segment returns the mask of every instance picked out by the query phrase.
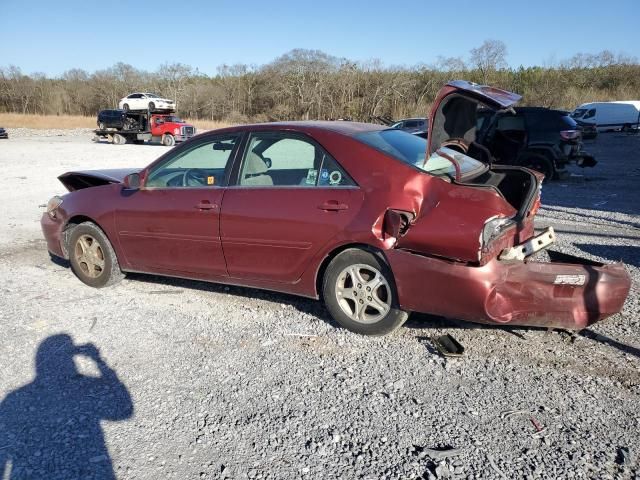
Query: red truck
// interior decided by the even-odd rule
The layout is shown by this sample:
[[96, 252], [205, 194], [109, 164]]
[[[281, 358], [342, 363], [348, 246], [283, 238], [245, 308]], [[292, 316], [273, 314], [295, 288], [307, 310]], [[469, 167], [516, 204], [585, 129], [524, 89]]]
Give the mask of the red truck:
[[126, 112], [122, 110], [104, 110], [99, 112], [97, 121], [98, 127], [95, 131], [94, 141], [98, 142], [103, 138], [114, 144], [124, 144], [129, 142], [140, 144], [148, 141], [161, 143], [166, 146], [172, 146], [177, 142], [185, 141], [196, 134], [196, 128], [192, 125], [188, 124], [174, 114], [145, 112]]

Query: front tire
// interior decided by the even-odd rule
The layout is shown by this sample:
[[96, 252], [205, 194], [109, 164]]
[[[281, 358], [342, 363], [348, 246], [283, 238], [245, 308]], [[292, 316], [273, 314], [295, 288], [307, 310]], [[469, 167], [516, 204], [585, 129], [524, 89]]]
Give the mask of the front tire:
[[155, 109], [155, 104], [154, 102], [150, 102], [148, 105], [150, 111], [153, 112]]
[[126, 102], [123, 106], [123, 110], [126, 112], [128, 112], [130, 109], [129, 105]]
[[391, 270], [385, 262], [371, 253], [360, 249], [348, 249], [338, 255], [329, 263], [324, 276], [322, 293], [325, 304], [331, 315], [342, 327], [359, 334], [379, 336], [393, 332], [405, 323], [409, 314], [399, 308], [395, 284]]
[[164, 134], [161, 141], [164, 146], [168, 146], [169, 147], [174, 145], [175, 143], [175, 138], [170, 134]]
[[84, 283], [95, 288], [100, 288], [112, 285], [122, 280], [124, 275], [120, 268], [115, 252], [111, 244], [102, 230], [92, 222], [84, 222], [73, 228], [69, 240], [68, 250], [71, 267], [76, 276]]

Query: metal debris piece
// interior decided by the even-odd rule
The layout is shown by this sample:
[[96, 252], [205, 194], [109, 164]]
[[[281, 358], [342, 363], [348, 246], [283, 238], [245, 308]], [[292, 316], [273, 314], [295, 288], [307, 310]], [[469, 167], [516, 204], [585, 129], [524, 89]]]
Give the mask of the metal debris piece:
[[445, 356], [450, 357], [457, 357], [461, 356], [464, 352], [464, 348], [454, 337], [448, 334], [437, 337], [432, 337], [431, 339], [433, 343], [440, 353]]

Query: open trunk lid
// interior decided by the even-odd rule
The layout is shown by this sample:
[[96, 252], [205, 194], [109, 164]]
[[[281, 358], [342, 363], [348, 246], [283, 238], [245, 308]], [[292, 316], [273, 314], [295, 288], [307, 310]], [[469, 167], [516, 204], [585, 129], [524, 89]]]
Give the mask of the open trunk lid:
[[[438, 200], [432, 203], [424, 202], [403, 236], [397, 240], [397, 247], [458, 261], [483, 265], [504, 251], [527, 240], [534, 235], [533, 219], [539, 204], [540, 186], [541, 180], [540, 176], [524, 168], [511, 166], [502, 166], [484, 169], [481, 173], [466, 177], [460, 173], [465, 160], [482, 161], [477, 156], [483, 148], [475, 143], [476, 133], [477, 111], [479, 106], [495, 109], [509, 108], [520, 100], [521, 96], [504, 90], [463, 81], [453, 81], [441, 89], [430, 115], [426, 162], [432, 161], [442, 163], [444, 158], [456, 166], [456, 178], [448, 182], [432, 182], [432, 197]], [[457, 146], [466, 153], [450, 151]], [[484, 154], [490, 157], [490, 153], [485, 149]]]
[[505, 109], [513, 106], [522, 98], [520, 95], [497, 88], [461, 80], [456, 80], [449, 83], [441, 89], [435, 102], [430, 116], [428, 136], [427, 160], [433, 152], [438, 150], [443, 142], [452, 139], [460, 139], [468, 143], [475, 141], [476, 135], [477, 110], [479, 104], [494, 110]]

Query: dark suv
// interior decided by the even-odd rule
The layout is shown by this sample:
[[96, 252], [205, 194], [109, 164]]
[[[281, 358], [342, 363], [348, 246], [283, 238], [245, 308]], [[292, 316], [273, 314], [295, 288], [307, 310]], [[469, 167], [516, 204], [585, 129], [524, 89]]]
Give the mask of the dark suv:
[[115, 109], [113, 110], [103, 110], [98, 113], [97, 120], [97, 125], [100, 130], [104, 130], [108, 128], [124, 129], [127, 121], [127, 113], [123, 110]]
[[557, 178], [565, 169], [568, 163], [573, 162], [582, 167], [593, 167], [597, 162], [593, 157], [582, 150], [582, 130], [566, 111], [537, 107], [520, 107], [514, 109], [498, 111], [482, 110], [478, 111], [477, 137], [479, 143], [488, 148], [497, 163], [521, 165], [543, 172], [547, 179]]

